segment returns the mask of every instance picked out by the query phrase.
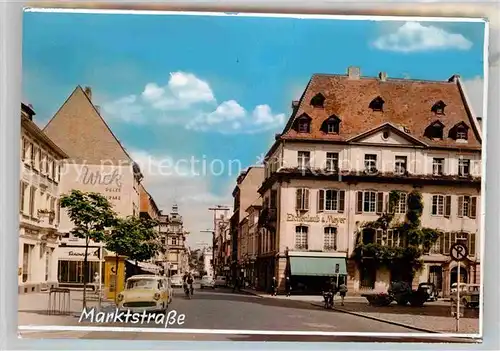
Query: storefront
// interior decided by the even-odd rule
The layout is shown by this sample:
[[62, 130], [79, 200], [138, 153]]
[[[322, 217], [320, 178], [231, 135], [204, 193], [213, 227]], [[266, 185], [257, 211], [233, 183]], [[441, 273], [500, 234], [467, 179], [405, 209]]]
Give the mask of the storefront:
[[286, 273], [290, 275], [292, 290], [300, 294], [315, 294], [320, 293], [325, 287], [328, 281], [333, 278], [336, 284], [340, 284], [347, 281], [347, 264], [345, 254], [331, 253], [303, 252], [298, 251], [296, 252], [288, 252]]
[[[71, 287], [83, 285], [85, 276], [88, 283], [92, 283], [95, 273], [99, 271], [99, 263], [100, 257], [99, 252], [100, 248], [94, 246], [88, 248], [87, 258], [88, 264], [87, 270], [85, 270], [84, 263], [85, 251], [85, 247], [79, 246], [60, 246], [58, 249], [59, 254], [58, 271], [59, 286], [71, 286]], [[102, 269], [101, 276], [104, 277], [104, 262], [102, 262]]]

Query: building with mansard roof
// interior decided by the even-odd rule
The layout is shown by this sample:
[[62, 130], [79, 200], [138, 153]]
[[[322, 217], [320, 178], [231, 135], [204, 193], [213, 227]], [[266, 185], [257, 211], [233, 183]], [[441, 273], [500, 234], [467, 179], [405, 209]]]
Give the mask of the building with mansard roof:
[[[481, 130], [459, 76], [454, 75], [447, 81], [428, 81], [390, 78], [382, 71], [378, 77], [363, 77], [358, 67], [349, 67], [347, 74], [316, 74], [312, 76], [299, 101], [292, 102], [293, 112], [284, 128], [268, 151], [265, 169], [265, 179], [259, 191], [263, 199], [263, 208], [260, 215], [261, 236], [269, 236], [272, 271], [284, 289], [284, 277], [290, 275], [294, 292], [320, 290], [329, 276], [339, 277], [339, 281], [345, 281], [350, 292], [385, 291], [392, 280], [401, 280], [401, 273], [378, 264], [365, 252], [361, 261], [353, 259], [353, 253], [360, 244], [373, 244], [395, 248], [407, 246], [406, 239], [397, 230], [368, 228], [366, 224], [375, 221], [387, 212], [393, 213], [395, 222], [404, 223], [408, 207], [407, 196], [416, 189], [422, 196], [423, 210], [420, 218], [422, 226], [443, 232], [435, 243], [423, 253], [423, 266], [415, 275], [413, 284], [430, 281], [446, 296], [457, 279], [457, 263], [449, 258], [451, 243], [462, 242], [468, 247], [469, 255], [460, 268], [462, 282], [480, 283]], [[390, 206], [390, 193], [399, 194], [397, 203]]]

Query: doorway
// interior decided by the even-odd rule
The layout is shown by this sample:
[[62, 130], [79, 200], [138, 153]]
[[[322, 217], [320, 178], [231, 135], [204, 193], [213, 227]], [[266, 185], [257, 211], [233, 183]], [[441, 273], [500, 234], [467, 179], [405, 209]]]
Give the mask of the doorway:
[[[460, 268], [460, 283], [468, 283], [468, 272], [466, 268], [462, 266]], [[457, 283], [457, 271], [458, 271], [457, 267], [455, 267], [451, 269], [450, 274], [450, 288], [452, 284]]]

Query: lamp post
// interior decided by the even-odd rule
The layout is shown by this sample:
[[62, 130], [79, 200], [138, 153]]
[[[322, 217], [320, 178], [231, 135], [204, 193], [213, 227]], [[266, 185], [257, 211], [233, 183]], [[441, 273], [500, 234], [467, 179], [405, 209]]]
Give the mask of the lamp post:
[[209, 210], [214, 212], [213, 213], [213, 226], [214, 224], [212, 235], [212, 266], [215, 273], [215, 236], [217, 228], [217, 211], [225, 211], [230, 210], [228, 206], [221, 205], [217, 205], [214, 207], [210, 207]]

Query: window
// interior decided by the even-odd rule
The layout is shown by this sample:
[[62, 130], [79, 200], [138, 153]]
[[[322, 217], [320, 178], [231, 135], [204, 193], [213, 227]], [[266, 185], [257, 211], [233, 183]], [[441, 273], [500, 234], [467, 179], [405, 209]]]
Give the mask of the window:
[[45, 160], [44, 161], [44, 167], [45, 175], [49, 176], [49, 168], [50, 170], [49, 161], [49, 157], [48, 155], [44, 155]]
[[57, 177], [57, 181], [60, 182], [61, 172], [61, 165], [58, 165]]
[[456, 130], [456, 140], [467, 140], [468, 138], [468, 132], [466, 127], [462, 126], [458, 126]]
[[327, 133], [336, 134], [340, 133], [339, 132], [339, 126], [338, 122], [333, 121], [329, 121], [327, 124]]
[[31, 166], [34, 167], [35, 167], [36, 161], [36, 148], [32, 142], [30, 145], [30, 154]]
[[476, 256], [476, 248], [475, 233], [471, 233], [461, 232], [457, 233], [453, 232], [444, 233], [442, 253], [449, 256], [451, 246], [455, 243], [460, 242], [468, 248], [468, 252], [469, 256]]
[[330, 171], [337, 171], [339, 166], [339, 154], [337, 153], [331, 152], [327, 152], [326, 157], [326, 169]]
[[308, 227], [304, 226], [297, 226], [296, 229], [295, 245], [296, 249], [308, 250]]
[[337, 228], [333, 227], [326, 227], [324, 230], [324, 250], [332, 250], [336, 251], [337, 249]]
[[435, 122], [428, 126], [425, 131], [425, 135], [431, 139], [443, 139], [443, 133], [444, 125], [439, 121], [435, 121]]
[[311, 99], [310, 104], [314, 107], [322, 107], [324, 106], [325, 98], [323, 94], [319, 93], [318, 93]]
[[430, 253], [433, 254], [439, 254], [443, 251], [442, 250], [441, 242], [443, 238], [441, 237], [440, 237], [431, 245], [430, 249]]
[[29, 214], [33, 219], [35, 216], [35, 202], [36, 196], [35, 198], [36, 192], [36, 187], [32, 186], [30, 188], [29, 210]]
[[51, 252], [49, 251], [47, 251], [45, 255], [45, 281], [48, 281], [50, 276], [50, 270], [51, 256]]
[[433, 162], [432, 167], [433, 172], [432, 174], [436, 176], [440, 176], [443, 175], [444, 171], [444, 158], [433, 158]]
[[298, 167], [303, 169], [305, 168], [309, 168], [310, 166], [310, 152], [308, 151], [298, 151]]
[[174, 238], [172, 238], [172, 246], [176, 246], [177, 244], [177, 240], [174, 236]]
[[395, 205], [394, 212], [397, 214], [405, 214], [407, 210], [407, 194], [403, 192], [399, 192], [399, 198]]
[[296, 209], [299, 210], [308, 210], [309, 208], [309, 189], [305, 188], [300, 188], [296, 190]]
[[57, 179], [57, 165], [56, 160], [53, 160], [52, 163], [52, 178], [55, 182]]
[[300, 118], [298, 122], [298, 129], [299, 133], [309, 133], [310, 129], [310, 121], [306, 118]]
[[57, 217], [57, 222], [60, 223], [60, 217], [61, 211], [60, 200], [57, 200], [56, 210], [57, 212], [56, 219]]
[[437, 101], [433, 106], [431, 110], [436, 114], [442, 115], [443, 113], [444, 115], [444, 109], [446, 106], [446, 105], [443, 101], [439, 100], [441, 101]]
[[31, 254], [34, 247], [34, 245], [24, 244], [23, 249], [23, 260], [22, 277], [22, 281], [25, 282], [29, 281], [31, 277], [31, 267], [30, 263], [31, 259]]
[[401, 175], [405, 174], [407, 170], [407, 157], [405, 156], [396, 156], [395, 159], [395, 173]]
[[29, 185], [22, 181], [21, 180], [20, 187], [20, 212], [23, 213], [25, 212], [25, 203], [26, 193], [28, 186]]
[[403, 245], [402, 240], [400, 234], [397, 230], [389, 229], [385, 232], [381, 229], [377, 229], [375, 235], [375, 242], [376, 244], [390, 247], [402, 247]]
[[49, 216], [49, 224], [53, 224], [54, 223], [55, 215], [55, 202], [56, 200], [53, 196], [50, 200], [50, 208], [51, 214]]
[[21, 155], [22, 161], [25, 161], [27, 156], [28, 147], [28, 141], [24, 136], [22, 139], [22, 150]]
[[471, 196], [458, 196], [458, 217], [463, 217], [476, 218], [477, 206], [477, 197]]
[[432, 215], [439, 216], [444, 216], [445, 210], [445, 196], [441, 195], [433, 195], [432, 200], [432, 204], [431, 211]]
[[467, 159], [460, 158], [458, 164], [458, 172], [459, 176], [464, 177], [469, 176], [470, 174], [470, 161], [471, 160]]
[[42, 155], [42, 159], [40, 167], [41, 173], [45, 175], [47, 174], [48, 167], [48, 163], [47, 156], [44, 152]]
[[376, 192], [372, 191], [365, 191], [363, 195], [363, 212], [374, 213], [376, 212]]
[[365, 167], [365, 171], [368, 173], [373, 173], [377, 171], [377, 166], [376, 168], [377, 160], [377, 155], [371, 154], [366, 154], [365, 157], [364, 163]]
[[374, 265], [370, 263], [366, 263], [361, 266], [361, 288], [370, 289], [374, 289], [375, 287], [376, 275], [377, 267]]
[[374, 111], [383, 111], [383, 106], [385, 102], [380, 96], [378, 96], [370, 102], [369, 107]]
[[332, 189], [326, 190], [318, 190], [318, 211], [334, 211], [343, 212], [345, 204], [345, 191], [343, 190], [340, 191]]
[[277, 190], [272, 189], [271, 191], [270, 200], [270, 208], [275, 209], [277, 206]]

